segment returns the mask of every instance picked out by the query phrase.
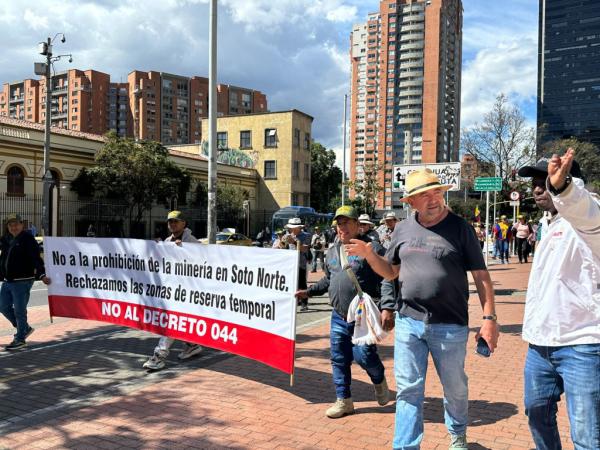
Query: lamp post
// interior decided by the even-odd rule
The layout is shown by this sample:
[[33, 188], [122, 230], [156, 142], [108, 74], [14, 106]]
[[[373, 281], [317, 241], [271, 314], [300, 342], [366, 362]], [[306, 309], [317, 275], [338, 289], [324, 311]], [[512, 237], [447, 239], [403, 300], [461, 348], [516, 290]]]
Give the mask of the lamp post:
[[51, 191], [53, 184], [53, 178], [50, 169], [51, 107], [52, 86], [51, 73], [51, 68], [53, 63], [59, 60], [64, 56], [69, 56], [69, 62], [72, 62], [72, 54], [67, 54], [63, 55], [53, 56], [52, 49], [52, 45], [55, 39], [60, 35], [62, 43], [67, 42], [64, 33], [58, 33], [52, 38], [48, 37], [46, 42], [39, 42], [39, 53], [46, 57], [46, 63], [34, 63], [34, 71], [36, 75], [44, 75], [46, 79], [45, 117], [44, 140], [44, 150], [43, 161], [44, 171], [43, 180], [42, 221], [43, 235], [48, 236], [53, 235], [50, 217]]
[[207, 226], [208, 244], [216, 244], [216, 235], [217, 221], [216, 212], [217, 180], [217, 150], [216, 146], [217, 118], [217, 25], [217, 17], [218, 7], [217, 0], [210, 0], [209, 47], [209, 121], [208, 144], [209, 161], [208, 162], [208, 221]]
[[342, 205], [345, 205], [346, 195], [346, 150], [347, 128], [346, 130], [347, 124], [347, 99], [348, 95], [346, 93], [344, 96], [344, 107], [343, 130], [343, 156], [342, 179]]

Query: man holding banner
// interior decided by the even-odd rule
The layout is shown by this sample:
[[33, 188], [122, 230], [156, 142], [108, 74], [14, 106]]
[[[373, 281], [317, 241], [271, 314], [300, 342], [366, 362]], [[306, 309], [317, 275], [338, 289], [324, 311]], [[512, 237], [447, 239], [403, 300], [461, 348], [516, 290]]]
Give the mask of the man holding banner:
[[[180, 247], [183, 242], [189, 242], [198, 243], [197, 239], [192, 235], [191, 230], [187, 227], [187, 223], [180, 211], [170, 211], [167, 217], [167, 225], [171, 235], [165, 239], [165, 242], [173, 242]], [[162, 370], [165, 366], [165, 362], [171, 348], [175, 341], [175, 339], [164, 336], [159, 339], [159, 344], [155, 347], [153, 355], [143, 364], [143, 368], [151, 370]], [[201, 346], [196, 344], [184, 343], [184, 348], [178, 356], [181, 361], [192, 357], [199, 353], [203, 350]]]
[[308, 289], [296, 291], [296, 295], [299, 300], [329, 292], [330, 305], [333, 306], [330, 335], [332, 368], [337, 400], [326, 412], [328, 418], [338, 418], [355, 412], [350, 389], [352, 360], [356, 361], [368, 374], [374, 386], [377, 402], [383, 406], [389, 402], [389, 392], [384, 372], [384, 367], [377, 352], [377, 345], [353, 345], [352, 340], [355, 323], [346, 321], [350, 304], [358, 292], [358, 287], [375, 299], [379, 298], [382, 278], [374, 272], [365, 259], [361, 257], [347, 257], [344, 247], [352, 239], [359, 239], [371, 243], [373, 250], [383, 254], [385, 250], [379, 243], [359, 234], [358, 214], [355, 208], [348, 206], [343, 206], [337, 209], [334, 219], [337, 223], [338, 239], [327, 251], [324, 277]]

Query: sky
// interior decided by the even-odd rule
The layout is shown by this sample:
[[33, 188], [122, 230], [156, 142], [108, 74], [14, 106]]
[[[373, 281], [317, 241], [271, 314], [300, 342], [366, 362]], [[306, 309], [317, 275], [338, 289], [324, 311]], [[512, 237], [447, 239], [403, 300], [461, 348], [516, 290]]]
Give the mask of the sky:
[[[314, 117], [313, 138], [329, 148], [335, 149], [341, 162], [344, 93], [350, 90], [349, 36], [353, 24], [365, 22], [367, 13], [379, 10], [379, 0], [219, 0], [218, 29], [218, 82], [256, 89], [266, 94], [270, 111], [298, 109]], [[93, 69], [110, 74], [113, 82], [125, 81], [131, 70], [154, 70], [189, 76], [208, 76], [208, 38], [209, 0], [34, 0], [30, 2], [2, 0], [0, 4], [0, 83], [33, 77], [33, 62], [44, 60], [37, 52], [37, 43], [62, 31], [66, 37], [66, 42], [55, 41], [54, 54], [73, 54], [73, 62], [69, 65], [67, 57], [56, 63], [56, 71], [74, 68], [84, 70]], [[504, 93], [523, 110], [531, 125], [535, 123], [536, 101], [538, 1], [534, 0], [464, 0], [461, 128], [469, 127], [481, 120], [499, 93]]]

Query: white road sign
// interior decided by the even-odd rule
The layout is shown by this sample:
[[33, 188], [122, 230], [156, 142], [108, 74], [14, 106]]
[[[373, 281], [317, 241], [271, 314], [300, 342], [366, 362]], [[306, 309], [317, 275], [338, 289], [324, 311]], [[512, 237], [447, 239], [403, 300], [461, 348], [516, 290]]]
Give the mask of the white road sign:
[[432, 170], [439, 178], [441, 183], [445, 185], [453, 185], [451, 191], [456, 191], [460, 190], [461, 167], [461, 162], [454, 162], [450, 163], [425, 164], [401, 165], [393, 166], [392, 192], [404, 192], [405, 188], [405, 180], [407, 175], [411, 172], [428, 168]]
[[520, 195], [519, 192], [515, 191], [512, 191], [510, 194], [510, 196], [511, 200], [516, 201], [520, 199]]

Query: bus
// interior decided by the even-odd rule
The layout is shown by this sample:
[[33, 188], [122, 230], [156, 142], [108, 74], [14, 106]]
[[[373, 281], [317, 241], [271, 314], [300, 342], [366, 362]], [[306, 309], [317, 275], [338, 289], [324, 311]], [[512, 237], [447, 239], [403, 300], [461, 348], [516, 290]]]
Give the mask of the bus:
[[307, 231], [313, 231], [315, 226], [319, 226], [324, 229], [329, 227], [333, 219], [333, 213], [318, 213], [312, 207], [298, 206], [287, 206], [275, 212], [272, 217], [271, 228], [273, 239], [277, 238], [275, 232], [279, 229], [284, 229], [290, 218], [297, 217], [301, 219], [302, 223]]

